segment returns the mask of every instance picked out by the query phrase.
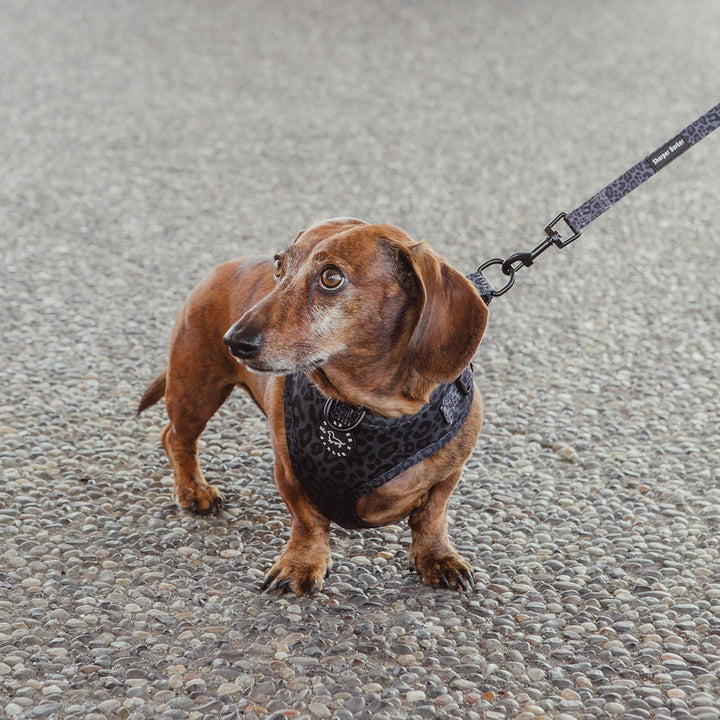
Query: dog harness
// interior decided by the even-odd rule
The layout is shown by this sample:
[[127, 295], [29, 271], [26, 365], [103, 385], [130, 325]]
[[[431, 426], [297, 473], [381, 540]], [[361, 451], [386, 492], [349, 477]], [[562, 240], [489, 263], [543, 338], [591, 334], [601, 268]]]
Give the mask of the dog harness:
[[471, 368], [466, 368], [456, 381], [440, 386], [434, 391], [426, 405], [416, 414], [392, 419], [373, 415], [361, 408], [332, 400], [323, 395], [303, 372], [285, 376], [284, 392], [286, 437], [292, 468], [308, 497], [327, 518], [347, 529], [379, 527], [361, 520], [356, 511], [357, 501], [366, 494], [380, 487], [414, 465], [436, 453], [454, 437], [463, 425], [469, 413], [473, 398], [473, 377]]

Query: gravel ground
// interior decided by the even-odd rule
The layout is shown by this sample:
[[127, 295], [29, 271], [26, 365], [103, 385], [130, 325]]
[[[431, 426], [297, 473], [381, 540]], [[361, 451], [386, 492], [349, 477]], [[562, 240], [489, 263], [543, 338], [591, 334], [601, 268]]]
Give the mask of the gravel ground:
[[448, 2], [122, 2], [78, 0], [66, 3], [5, 1], [0, 10], [0, 292], [0, 464], [0, 718], [169, 720], [303, 718], [577, 718], [720, 718], [720, 285], [720, 131], [594, 223], [572, 248], [547, 252], [491, 310], [491, 324], [475, 363], [486, 404], [486, 425], [451, 504], [451, 537], [476, 568], [478, 586], [467, 594], [421, 587], [405, 566], [410, 533], [404, 525], [357, 533], [334, 530], [335, 567], [322, 593], [308, 600], [260, 594], [261, 577], [288, 536], [288, 516], [274, 488], [268, 430], [255, 408], [237, 393], [214, 419], [203, 438], [202, 458], [208, 478], [226, 491], [228, 508], [216, 517], [193, 517], [172, 505], [170, 473], [158, 441], [165, 414], [159, 406], [135, 421], [134, 406], [147, 381], [163, 366], [171, 323], [188, 289], [214, 264], [238, 255], [273, 252], [317, 217], [347, 215], [395, 223], [432, 244], [467, 273], [485, 259], [531, 248], [557, 210], [570, 210], [719, 101], [720, 4], [705, 2]]

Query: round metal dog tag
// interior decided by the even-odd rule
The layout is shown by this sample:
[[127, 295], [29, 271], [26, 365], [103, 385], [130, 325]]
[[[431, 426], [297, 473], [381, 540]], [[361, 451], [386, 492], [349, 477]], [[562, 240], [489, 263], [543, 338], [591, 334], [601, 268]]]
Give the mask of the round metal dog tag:
[[355, 441], [351, 431], [357, 427], [365, 416], [365, 410], [328, 399], [323, 412], [324, 418], [319, 426], [319, 437], [326, 451], [338, 457], [347, 457], [355, 451]]

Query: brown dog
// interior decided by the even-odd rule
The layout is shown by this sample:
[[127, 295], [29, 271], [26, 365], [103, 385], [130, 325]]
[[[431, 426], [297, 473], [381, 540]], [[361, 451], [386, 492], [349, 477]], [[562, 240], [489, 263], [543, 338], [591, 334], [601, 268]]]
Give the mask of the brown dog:
[[[236, 386], [244, 387], [268, 418], [271, 430], [276, 484], [293, 518], [290, 539], [262, 587], [304, 594], [318, 590], [331, 566], [329, 502], [347, 506], [338, 511], [348, 527], [369, 527], [396, 522], [408, 515], [412, 534], [409, 561], [425, 583], [466, 589], [472, 582], [472, 569], [454, 550], [446, 534], [448, 500], [476, 443], [482, 420], [481, 401], [467, 369], [487, 324], [487, 309], [473, 285], [422, 242], [414, 242], [398, 228], [387, 225], [369, 225], [354, 219], [336, 219], [317, 224], [298, 235], [287, 251], [273, 259], [240, 260], [219, 265], [193, 290], [179, 314], [172, 335], [168, 366], [148, 387], [139, 404], [138, 413], [165, 397], [169, 421], [162, 434], [162, 443], [174, 471], [174, 497], [181, 507], [203, 514], [222, 506], [222, 494], [205, 481], [197, 461], [197, 441], [206, 424]], [[420, 453], [413, 445], [399, 461], [363, 448], [363, 433], [374, 427], [388, 444], [384, 423], [401, 430], [391, 444], [398, 447], [420, 432], [406, 422], [423, 417], [422, 425], [434, 426], [436, 433]], [[356, 461], [381, 468], [382, 477], [364, 485], [362, 490], [343, 490], [353, 454]], [[304, 395], [321, 392], [323, 411], [287, 409], [290, 383], [305, 384]], [[302, 434], [320, 424], [321, 442]], [[300, 460], [290, 455], [295, 446], [311, 454]], [[329, 460], [329, 474], [320, 485], [321, 463]], [[308, 480], [299, 479], [303, 463]]]

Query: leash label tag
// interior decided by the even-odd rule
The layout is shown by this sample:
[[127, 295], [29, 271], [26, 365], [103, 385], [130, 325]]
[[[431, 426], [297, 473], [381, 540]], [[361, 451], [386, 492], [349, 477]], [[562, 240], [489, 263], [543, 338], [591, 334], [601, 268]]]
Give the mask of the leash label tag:
[[691, 147], [691, 145], [681, 133], [672, 139], [649, 156], [647, 160], [656, 172], [672, 161]]

